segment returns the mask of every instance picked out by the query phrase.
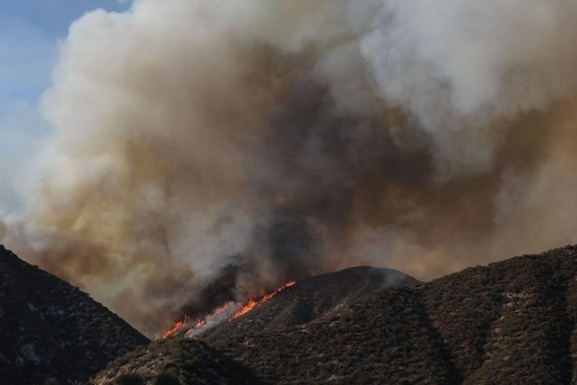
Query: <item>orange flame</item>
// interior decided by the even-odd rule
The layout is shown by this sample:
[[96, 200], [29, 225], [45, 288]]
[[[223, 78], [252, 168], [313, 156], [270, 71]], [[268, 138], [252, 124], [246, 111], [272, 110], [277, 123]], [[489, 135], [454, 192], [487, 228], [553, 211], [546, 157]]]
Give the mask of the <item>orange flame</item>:
[[295, 281], [289, 281], [279, 288], [272, 292], [264, 295], [264, 296], [257, 300], [251, 298], [246, 305], [241, 309], [236, 312], [230, 319], [234, 319], [239, 317], [247, 313], [252, 310], [256, 307], [266, 302], [279, 293], [285, 289], [291, 286], [295, 285]]
[[190, 319], [188, 315], [185, 315], [182, 321], [180, 321], [176, 322], [172, 328], [163, 334], [162, 338], [164, 339], [169, 337], [173, 335], [190, 322]]
[[[266, 302], [285, 289], [291, 286], [295, 285], [295, 281], [290, 281], [274, 291], [267, 294], [258, 299], [250, 299], [246, 305], [241, 309], [234, 313], [230, 320], [237, 318], [247, 313], [256, 307]], [[207, 318], [198, 320], [194, 326], [190, 327], [193, 321], [188, 315], [184, 315], [183, 319], [175, 323], [171, 329], [165, 332], [162, 336], [163, 340], [174, 335], [182, 330], [194, 330], [202, 327], [207, 324]], [[226, 311], [230, 304], [225, 304], [216, 310], [212, 315], [217, 315]]]
[[190, 325], [191, 321], [190, 317], [187, 315], [185, 315], [182, 321], [180, 321], [176, 322], [172, 328], [168, 331], [163, 334], [162, 338], [165, 339], [177, 333], [182, 329], [186, 328], [187, 330], [190, 329], [190, 330], [194, 329], [199, 328], [207, 324], [207, 320], [206, 319], [202, 319], [198, 321], [197, 322], [193, 327], [187, 327]]

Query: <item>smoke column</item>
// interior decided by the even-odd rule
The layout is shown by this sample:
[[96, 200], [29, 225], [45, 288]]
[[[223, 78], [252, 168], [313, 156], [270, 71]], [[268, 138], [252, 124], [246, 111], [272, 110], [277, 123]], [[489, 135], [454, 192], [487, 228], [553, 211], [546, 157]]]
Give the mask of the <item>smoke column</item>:
[[61, 48], [52, 88], [44, 95], [43, 111], [55, 129], [52, 136], [21, 178], [28, 204], [25, 213], [5, 220], [4, 241], [28, 259], [86, 289], [144, 332], [154, 336], [184, 312], [195, 316], [280, 286], [286, 280], [360, 264], [393, 267], [425, 280], [468, 266], [577, 241], [577, 175], [575, 171], [577, 138], [574, 93], [577, 87], [577, 3], [569, 0], [415, 0], [410, 2], [394, 0], [135, 0], [128, 13], [90, 12], [74, 23]]

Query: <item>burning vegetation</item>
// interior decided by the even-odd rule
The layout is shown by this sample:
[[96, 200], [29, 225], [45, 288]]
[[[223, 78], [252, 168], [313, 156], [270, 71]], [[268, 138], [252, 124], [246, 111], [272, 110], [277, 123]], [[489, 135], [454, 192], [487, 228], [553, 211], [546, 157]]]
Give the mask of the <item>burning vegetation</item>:
[[243, 308], [234, 313], [231, 319], [237, 318], [249, 312], [258, 306], [266, 302], [279, 293], [289, 287], [295, 285], [296, 281], [289, 281], [279, 288], [274, 291], [264, 295], [264, 296], [257, 300], [251, 299], [248, 302]]
[[[181, 321], [177, 321], [170, 330], [167, 331], [163, 333], [162, 338], [167, 338], [172, 336], [177, 333], [183, 328], [188, 325], [191, 321], [188, 315], [185, 315], [183, 319]], [[200, 320], [199, 323], [201, 322]]]
[[[230, 302], [219, 308], [213, 313], [199, 320], [193, 320], [186, 314], [182, 320], [175, 323], [171, 329], [162, 334], [162, 338], [166, 338], [183, 333], [190, 337], [201, 333], [209, 327], [213, 326], [222, 321], [236, 308], [238, 308], [238, 303], [234, 303]], [[255, 299], [249, 299], [247, 303], [241, 308], [235, 311], [228, 319], [232, 320], [242, 316], [257, 307], [268, 301], [282, 291], [296, 284], [296, 281], [290, 281], [275, 290]], [[221, 315], [225, 315], [224, 319]]]

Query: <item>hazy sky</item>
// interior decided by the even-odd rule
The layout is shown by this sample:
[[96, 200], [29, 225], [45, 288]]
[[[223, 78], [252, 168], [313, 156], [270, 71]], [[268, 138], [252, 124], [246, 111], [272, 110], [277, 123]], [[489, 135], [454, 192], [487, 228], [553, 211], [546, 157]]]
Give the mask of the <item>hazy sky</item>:
[[130, 1], [112, 0], [1, 0], [0, 5], [0, 195], [0, 211], [9, 212], [17, 208], [19, 200], [13, 186], [18, 178], [20, 168], [38, 148], [39, 144], [51, 128], [43, 120], [38, 106], [42, 94], [51, 84], [51, 69], [56, 59], [59, 42], [66, 37], [70, 24], [85, 13], [98, 8], [103, 8], [110, 11], [125, 11], [130, 5]]

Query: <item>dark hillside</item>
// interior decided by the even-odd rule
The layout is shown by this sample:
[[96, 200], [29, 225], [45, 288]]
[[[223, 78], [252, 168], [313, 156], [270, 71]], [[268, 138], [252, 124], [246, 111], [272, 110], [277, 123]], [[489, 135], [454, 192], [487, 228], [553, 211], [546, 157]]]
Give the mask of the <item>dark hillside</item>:
[[453, 361], [464, 378], [466, 384], [485, 383], [502, 383], [512, 378], [523, 383], [559, 384], [569, 383], [574, 376], [572, 354], [577, 354], [577, 346], [572, 331], [576, 325], [577, 287], [577, 248], [566, 247], [538, 255], [519, 257], [490, 265], [486, 268], [474, 268], [431, 282], [429, 290], [423, 290], [422, 298], [431, 315], [434, 325], [440, 331], [453, 355]]
[[419, 297], [419, 289], [404, 287], [389, 289], [370, 295], [360, 302], [338, 310], [309, 324], [284, 330], [267, 333], [255, 332], [221, 340], [213, 340], [213, 344], [246, 365], [255, 369], [258, 374], [269, 383], [290, 384], [294, 383], [385, 384], [449, 384], [458, 382], [458, 375], [450, 363], [450, 356], [437, 330], [432, 326], [426, 309]]
[[206, 332], [200, 338], [208, 342], [224, 338], [247, 334], [255, 330], [260, 332], [285, 330], [290, 327], [308, 323], [334, 310], [347, 306], [370, 293], [377, 290], [393, 286], [406, 286], [418, 284], [417, 280], [396, 270], [361, 266], [346, 269], [338, 272], [316, 276], [300, 280], [294, 285], [284, 290], [275, 296], [273, 300], [266, 302], [239, 318], [225, 322]]
[[252, 371], [198, 340], [185, 338], [171, 338], [155, 341], [149, 345], [138, 348], [129, 354], [114, 361], [89, 384], [93, 385], [173, 385], [214, 384], [247, 385], [258, 385], [262, 383]]
[[0, 245], [0, 383], [14, 385], [73, 384], [80, 383], [106, 366], [109, 361], [128, 352], [137, 346], [149, 342], [146, 338], [113, 313], [70, 284], [24, 262]]
[[262, 333], [256, 328], [234, 336], [229, 334], [222, 338], [211, 338], [212, 344], [256, 371], [259, 376], [270, 383], [403, 384], [569, 384], [574, 376], [575, 362], [571, 355], [577, 355], [575, 328], [577, 311], [577, 255], [575, 247], [567, 247], [539, 255], [521, 257], [483, 267], [473, 268], [415, 287], [389, 288], [369, 295], [346, 307], [340, 308], [306, 325]]
[[[514, 384], [572, 384], [577, 376], [577, 278], [577, 247], [565, 247], [537, 255], [519, 257], [487, 266], [471, 268], [424, 284], [412, 285], [413, 279], [404, 280], [409, 285], [375, 289], [379, 269], [358, 268], [299, 281], [249, 313], [232, 321], [226, 321], [200, 336], [214, 348], [207, 357], [221, 357], [219, 351], [227, 357], [216, 360], [223, 365], [212, 373], [237, 373], [218, 378], [228, 378], [229, 384], [246, 383], [247, 378], [267, 384], [429, 384], [433, 385]], [[100, 375], [100, 379], [112, 379], [135, 370], [152, 385], [154, 377], [171, 368], [194, 374], [199, 381], [187, 380], [180, 383], [211, 383], [193, 362], [202, 362], [202, 349], [210, 349], [195, 339], [172, 338], [154, 343], [154, 349], [143, 349], [118, 361]], [[184, 369], [182, 362], [193, 361]], [[216, 367], [206, 362], [202, 367]], [[113, 382], [97, 382], [101, 384], [118, 384]]]
[[[230, 338], [257, 330], [258, 333], [280, 331], [298, 325], [302, 325], [340, 308], [346, 307], [359, 298], [384, 287], [395, 285], [415, 285], [418, 281], [395, 270], [366, 267], [355, 267], [338, 272], [304, 279], [282, 291], [270, 300], [244, 315], [231, 321], [225, 321], [215, 328], [203, 335], [204, 340]], [[97, 385], [121, 385], [122, 377], [131, 374], [139, 377], [134, 380], [147, 384], [156, 384], [160, 376], [169, 376], [175, 380], [174, 384], [209, 384], [218, 383], [258, 385], [261, 380], [250, 370], [196, 339], [178, 338], [170, 338], [165, 340], [160, 340], [116, 360], [90, 384]]]

